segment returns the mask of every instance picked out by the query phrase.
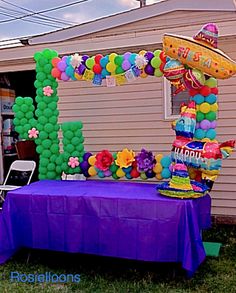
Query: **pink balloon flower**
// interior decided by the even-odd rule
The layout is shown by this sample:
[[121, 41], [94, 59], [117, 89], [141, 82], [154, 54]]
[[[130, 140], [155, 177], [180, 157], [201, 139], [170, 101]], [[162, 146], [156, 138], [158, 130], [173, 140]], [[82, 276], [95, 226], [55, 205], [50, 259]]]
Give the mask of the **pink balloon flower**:
[[68, 163], [68, 165], [72, 168], [77, 168], [75, 167], [79, 166], [79, 164], [78, 157], [70, 157]]
[[28, 137], [31, 138], [37, 138], [39, 133], [39, 131], [35, 128], [33, 128], [29, 130], [28, 133]]
[[47, 86], [43, 88], [43, 92], [45, 96], [49, 96], [50, 97], [53, 93], [53, 88], [52, 90], [51, 86]]

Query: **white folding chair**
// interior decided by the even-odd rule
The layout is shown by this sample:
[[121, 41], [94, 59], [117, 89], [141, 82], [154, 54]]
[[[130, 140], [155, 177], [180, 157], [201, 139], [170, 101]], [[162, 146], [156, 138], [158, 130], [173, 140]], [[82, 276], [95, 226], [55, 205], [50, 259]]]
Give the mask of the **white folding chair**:
[[[33, 175], [34, 171], [36, 167], [36, 163], [34, 161], [26, 160], [15, 160], [11, 165], [8, 172], [3, 184], [4, 185], [0, 185], [0, 198], [1, 198], [3, 202], [5, 199], [3, 195], [3, 192], [5, 192], [16, 189], [25, 185], [29, 184]], [[18, 184], [16, 185], [11, 185], [13, 184]]]

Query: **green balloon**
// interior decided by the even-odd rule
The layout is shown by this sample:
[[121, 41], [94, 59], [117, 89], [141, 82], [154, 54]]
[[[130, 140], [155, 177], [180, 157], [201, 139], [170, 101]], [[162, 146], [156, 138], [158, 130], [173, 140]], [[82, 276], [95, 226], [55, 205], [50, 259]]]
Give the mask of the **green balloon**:
[[63, 137], [62, 141], [64, 146], [68, 144], [70, 144], [71, 140], [66, 138], [67, 137]]
[[35, 69], [37, 74], [38, 73], [39, 73], [44, 71], [42, 66], [41, 66], [38, 64], [37, 64]]
[[40, 165], [44, 167], [46, 167], [49, 163], [49, 159], [45, 157], [41, 157], [40, 160]]
[[122, 67], [120, 66], [116, 68], [115, 72], [116, 74], [120, 74], [124, 73], [124, 71]]
[[55, 125], [57, 122], [57, 117], [55, 116], [51, 116], [49, 119], [49, 123], [51, 123]]
[[73, 157], [79, 157], [80, 153], [76, 150], [72, 152], [71, 155]]
[[[38, 118], [38, 122], [43, 125], [47, 124], [48, 120], [45, 116], [41, 116]], [[48, 132], [48, 131], [47, 130], [47, 132]]]
[[21, 111], [25, 113], [28, 112], [29, 108], [26, 104], [22, 104], [24, 105], [21, 105]]
[[48, 137], [48, 133], [45, 131], [40, 131], [39, 134], [39, 138], [43, 140], [47, 139]]
[[70, 130], [65, 131], [65, 135], [64, 133], [65, 138], [69, 139], [70, 140], [74, 137], [74, 133]]
[[57, 103], [53, 101], [48, 104], [48, 108], [50, 108], [52, 110], [56, 110], [57, 108]]
[[154, 72], [154, 76], [159, 77], [163, 76], [163, 73], [160, 69], [156, 68]]
[[38, 145], [36, 148], [37, 153], [40, 154], [42, 153], [44, 149], [43, 148], [41, 145]]
[[42, 99], [43, 93], [43, 88], [39, 87], [41, 88], [37, 88], [36, 93], [39, 97], [40, 95]]
[[51, 49], [47, 48], [43, 50], [42, 53], [43, 56], [48, 59], [52, 59], [53, 54], [54, 54]]
[[42, 145], [45, 149], [49, 149], [51, 145], [51, 140], [47, 139], [45, 139], [42, 141]]
[[117, 55], [114, 60], [114, 63], [119, 66], [121, 66], [123, 61], [123, 56], [119, 55]]
[[52, 154], [52, 156], [50, 158], [50, 162], [51, 162], [56, 164], [56, 160], [58, 156], [58, 154]]
[[216, 120], [216, 112], [211, 111], [206, 114], [205, 115], [206, 119], [210, 121], [212, 121]]
[[49, 171], [54, 171], [56, 169], [56, 165], [53, 163], [49, 163], [47, 167]]
[[24, 103], [24, 99], [23, 98], [19, 96], [19, 97], [16, 98], [15, 103], [16, 104], [19, 106], [23, 105]]
[[22, 134], [24, 130], [23, 131], [23, 126], [20, 125], [15, 127], [16, 132], [20, 134], [21, 135]]
[[35, 114], [38, 118], [39, 117], [43, 116], [43, 112], [39, 109], [37, 109], [35, 110]]
[[38, 180], [45, 180], [46, 179], [46, 175], [42, 174], [39, 174], [38, 178], [40, 179]]
[[42, 154], [42, 156], [46, 158], [50, 158], [51, 156], [51, 151], [49, 150], [44, 150]]
[[59, 145], [57, 144], [52, 144], [50, 148], [51, 152], [54, 154], [60, 153], [59, 152]]
[[62, 171], [62, 170], [61, 166], [56, 166], [56, 171], [59, 175]]
[[36, 102], [38, 103], [43, 101], [43, 98], [40, 96], [36, 96], [35, 99]]
[[60, 166], [61, 164], [62, 166], [63, 160], [63, 159], [61, 155], [59, 156], [58, 156], [56, 160], [56, 164]]
[[56, 172], [54, 171], [50, 171], [46, 173], [48, 174], [46, 175], [48, 179], [55, 179], [56, 175]]
[[39, 124], [38, 122], [36, 127], [40, 132], [43, 131], [44, 127], [44, 125], [40, 123]]
[[47, 104], [44, 102], [42, 101], [38, 103], [38, 109], [43, 110], [47, 108]]
[[85, 63], [88, 69], [92, 69], [95, 63], [95, 60], [92, 58], [88, 58]]
[[48, 118], [50, 118], [53, 114], [52, 110], [48, 108], [47, 108], [43, 111], [43, 115]]
[[67, 163], [68, 162], [63, 162], [61, 165], [61, 169], [65, 172], [69, 169], [69, 167]]
[[25, 124], [23, 127], [24, 130], [27, 134], [27, 138], [28, 136], [28, 132], [31, 128], [31, 125], [29, 124]]
[[14, 118], [13, 121], [14, 125], [16, 126], [20, 125], [20, 119], [16, 118]]
[[46, 79], [46, 74], [44, 72], [40, 72], [36, 74], [36, 79], [42, 82]]
[[38, 64], [42, 67], [44, 67], [47, 63], [48, 65], [48, 60], [45, 58], [41, 57], [38, 61]]
[[77, 129], [74, 135], [75, 135], [75, 136], [80, 138], [82, 136], [82, 132], [79, 128], [78, 131]]
[[42, 56], [41, 52], [36, 52], [34, 55], [34, 59], [37, 63], [39, 60]]
[[71, 143], [75, 146], [79, 145], [80, 141], [81, 140], [77, 137], [73, 137], [71, 141]]
[[75, 147], [71, 144], [69, 144], [64, 147], [67, 152], [72, 153], [75, 149]]
[[117, 158], [117, 153], [113, 153], [113, 155], [112, 155], [115, 161]]
[[160, 50], [156, 50], [153, 52], [155, 57], [159, 57], [162, 51]]
[[33, 112], [27, 112], [26, 114], [25, 112], [25, 117], [28, 119], [32, 119], [33, 117]]
[[13, 112], [18, 113], [16, 112], [20, 111], [20, 109], [19, 105], [15, 104], [14, 104], [12, 108]]
[[83, 144], [80, 144], [77, 148], [78, 151], [80, 152], [84, 151], [84, 147]]
[[24, 113], [20, 111], [18, 111], [15, 115], [16, 118], [20, 119], [24, 118]]
[[116, 173], [115, 173], [113, 174], [112, 175], [113, 179], [117, 180], [118, 179], [120, 178], [116, 175]]
[[59, 131], [60, 127], [59, 125], [54, 125], [54, 131]]
[[48, 79], [45, 79], [43, 82], [43, 87], [50, 86], [52, 86], [52, 81]]
[[49, 123], [46, 123], [44, 127], [44, 130], [49, 133], [53, 131], [54, 129], [53, 124]]
[[112, 164], [109, 169], [110, 169], [111, 172], [114, 173], [118, 170], [119, 167], [115, 164]]
[[214, 77], [210, 77], [209, 79], [205, 81], [205, 85], [211, 88], [217, 87], [217, 81]]
[[53, 68], [51, 64], [46, 64], [43, 69], [45, 70], [43, 71], [47, 74], [51, 72], [52, 68]]
[[20, 121], [20, 123], [23, 127], [26, 123], [27, 125], [28, 120], [26, 118], [22, 118]]
[[46, 174], [47, 172], [47, 168], [45, 167], [40, 166], [39, 169], [39, 173], [42, 174]]
[[156, 57], [154, 57], [151, 59], [151, 63], [152, 67], [157, 68], [159, 68], [161, 64], [161, 62], [160, 58]]
[[35, 88], [43, 87], [42, 86], [42, 82], [38, 81], [40, 80], [35, 80], [34, 84]]
[[84, 138], [81, 134], [81, 137], [79, 139], [81, 144], [84, 143]]
[[58, 135], [56, 131], [54, 131], [50, 133], [49, 136], [50, 139], [57, 139]]
[[205, 116], [203, 113], [198, 111], [196, 117], [196, 121], [198, 122], [202, 122], [200, 121], [204, 120]]

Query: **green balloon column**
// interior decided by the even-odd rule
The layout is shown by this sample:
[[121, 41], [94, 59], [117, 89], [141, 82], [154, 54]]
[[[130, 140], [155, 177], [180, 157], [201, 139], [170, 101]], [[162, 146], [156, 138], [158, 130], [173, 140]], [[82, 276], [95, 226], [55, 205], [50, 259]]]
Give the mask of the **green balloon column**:
[[[58, 83], [51, 73], [53, 67], [51, 62], [53, 58], [58, 56], [57, 52], [49, 49], [46, 49], [41, 52], [37, 52], [34, 56], [36, 63], [36, 80], [34, 84], [36, 89], [35, 106], [33, 99], [29, 97], [17, 97], [13, 109], [15, 116], [14, 120], [15, 130], [18, 132], [21, 139], [29, 139], [34, 140], [37, 146], [36, 150], [40, 156], [39, 167], [39, 179], [60, 179], [62, 172], [71, 174], [80, 173], [79, 161], [82, 161], [84, 151], [82, 129], [83, 126], [81, 122], [67, 122], [60, 125], [58, 122], [59, 111], [58, 110], [58, 97], [57, 93]], [[62, 129], [63, 137], [63, 153], [60, 152], [60, 143], [58, 134], [60, 129]]]

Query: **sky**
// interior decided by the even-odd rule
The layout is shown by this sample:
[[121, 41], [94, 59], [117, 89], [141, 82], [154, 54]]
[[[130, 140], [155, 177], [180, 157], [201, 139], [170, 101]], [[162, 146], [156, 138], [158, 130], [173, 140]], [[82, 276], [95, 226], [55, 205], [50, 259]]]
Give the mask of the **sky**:
[[[48, 24], [42, 25], [34, 22], [43, 21], [41, 19], [29, 17], [22, 20], [17, 20], [5, 22], [10, 19], [12, 14], [16, 17], [20, 17], [25, 14], [30, 14], [30, 10], [36, 12], [76, 2], [75, 0], [0, 0], [0, 40], [6, 40], [8, 39], [35, 35], [59, 29], [58, 27], [49, 26]], [[106, 16], [129, 10], [134, 9], [139, 7], [139, 2], [135, 0], [80, 0], [82, 1], [86, 1], [72, 6], [50, 12], [45, 13], [42, 15], [49, 17], [51, 21], [53, 16], [60, 20], [50, 24], [55, 26], [64, 27], [69, 27], [64, 24], [60, 24], [59, 21], [64, 22], [69, 22], [75, 24], [80, 24], [92, 20]], [[146, 4], [149, 5], [158, 2], [158, 0], [146, 0]], [[17, 7], [10, 5], [11, 4], [16, 5], [28, 9], [28, 11], [21, 10]], [[29, 20], [33, 22], [28, 22], [24, 20]]]

